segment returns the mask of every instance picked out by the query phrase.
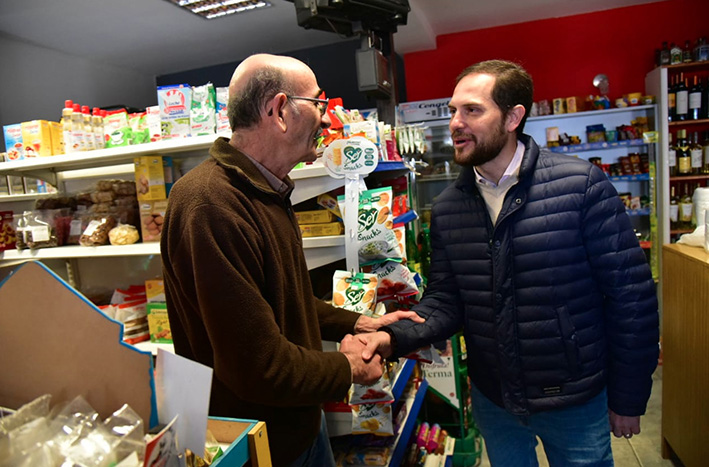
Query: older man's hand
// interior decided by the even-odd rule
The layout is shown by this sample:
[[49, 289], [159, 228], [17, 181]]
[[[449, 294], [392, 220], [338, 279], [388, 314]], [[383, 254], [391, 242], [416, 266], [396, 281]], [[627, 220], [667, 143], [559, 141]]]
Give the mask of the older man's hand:
[[378, 318], [373, 318], [365, 316], [361, 316], [357, 321], [355, 325], [355, 333], [364, 333], [377, 331], [381, 327], [389, 325], [400, 320], [407, 319], [411, 320], [417, 323], [422, 323], [426, 320], [413, 311], [395, 311], [397, 312], [388, 313]]

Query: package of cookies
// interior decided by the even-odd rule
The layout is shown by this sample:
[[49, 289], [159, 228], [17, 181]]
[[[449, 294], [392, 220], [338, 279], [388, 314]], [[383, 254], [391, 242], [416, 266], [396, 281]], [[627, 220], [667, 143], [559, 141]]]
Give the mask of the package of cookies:
[[[358, 216], [357, 240], [359, 245], [359, 265], [371, 264], [389, 258], [403, 258], [400, 241], [404, 233], [400, 233], [398, 238], [393, 225], [393, 216], [391, 208], [392, 192], [391, 186], [364, 191], [360, 194]], [[337, 197], [340, 209], [344, 216], [345, 204], [344, 195]]]
[[167, 207], [167, 199], [161, 200], [140, 202], [141, 233], [143, 242], [155, 242], [160, 240], [165, 214]]
[[333, 281], [333, 305], [369, 316], [373, 315], [377, 301], [376, 292], [378, 280], [376, 275], [372, 274], [358, 273], [354, 273], [347, 271], [338, 270], [334, 272]]
[[351, 406], [352, 410], [352, 434], [371, 434], [379, 436], [393, 436], [393, 428], [392, 403], [375, 403], [373, 404], [364, 404]]
[[96, 246], [107, 245], [110, 243], [109, 238], [109, 232], [117, 225], [117, 221], [113, 215], [108, 214], [104, 215], [94, 215], [88, 223], [79, 240], [79, 244], [82, 246]]

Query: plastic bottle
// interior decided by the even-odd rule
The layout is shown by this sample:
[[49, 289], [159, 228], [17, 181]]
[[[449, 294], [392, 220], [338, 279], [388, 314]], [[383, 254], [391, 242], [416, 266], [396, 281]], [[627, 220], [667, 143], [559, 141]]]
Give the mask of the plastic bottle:
[[83, 133], [85, 150], [90, 151], [96, 149], [91, 117], [89, 106], [85, 105], [81, 107], [82, 112], [83, 124]]
[[72, 124], [73, 104], [73, 100], [65, 100], [64, 108], [62, 110], [62, 120], [61, 118], [62, 129], [63, 143], [64, 147], [63, 152], [66, 154], [74, 152], [72, 141]]
[[103, 124], [103, 118], [101, 115], [101, 110], [95, 106], [92, 110], [92, 115], [91, 119], [92, 125], [92, 131], [95, 143], [95, 149], [101, 149], [105, 148], [105, 144]]
[[86, 151], [85, 142], [83, 134], [84, 132], [83, 117], [80, 106], [77, 102], [73, 104], [72, 121], [72, 136], [71, 138], [73, 151]]

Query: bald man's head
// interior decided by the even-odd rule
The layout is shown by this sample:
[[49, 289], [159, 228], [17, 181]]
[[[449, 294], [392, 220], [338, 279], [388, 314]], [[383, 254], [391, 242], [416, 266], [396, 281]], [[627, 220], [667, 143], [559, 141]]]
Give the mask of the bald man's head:
[[229, 94], [228, 115], [232, 131], [241, 128], [248, 128], [260, 122], [260, 113], [266, 103], [278, 93], [283, 92], [289, 95], [297, 93], [299, 84], [304, 82], [307, 78], [314, 77], [313, 71], [302, 62], [294, 58], [267, 54], [256, 54], [247, 58], [238, 65], [234, 72], [229, 85]]

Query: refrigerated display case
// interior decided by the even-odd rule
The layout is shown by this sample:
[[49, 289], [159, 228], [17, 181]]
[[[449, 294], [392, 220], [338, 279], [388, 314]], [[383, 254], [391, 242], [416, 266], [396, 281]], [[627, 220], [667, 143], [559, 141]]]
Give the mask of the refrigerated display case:
[[421, 220], [421, 224], [426, 224], [430, 222], [430, 212], [434, 199], [447, 186], [457, 178], [460, 168], [453, 160], [454, 150], [449, 128], [450, 113], [448, 108], [449, 98], [402, 103], [397, 108], [397, 126], [401, 127], [412, 126], [420, 127], [425, 137], [424, 150], [405, 155], [415, 167], [417, 172], [410, 174], [410, 186], [411, 208], [416, 210]]

